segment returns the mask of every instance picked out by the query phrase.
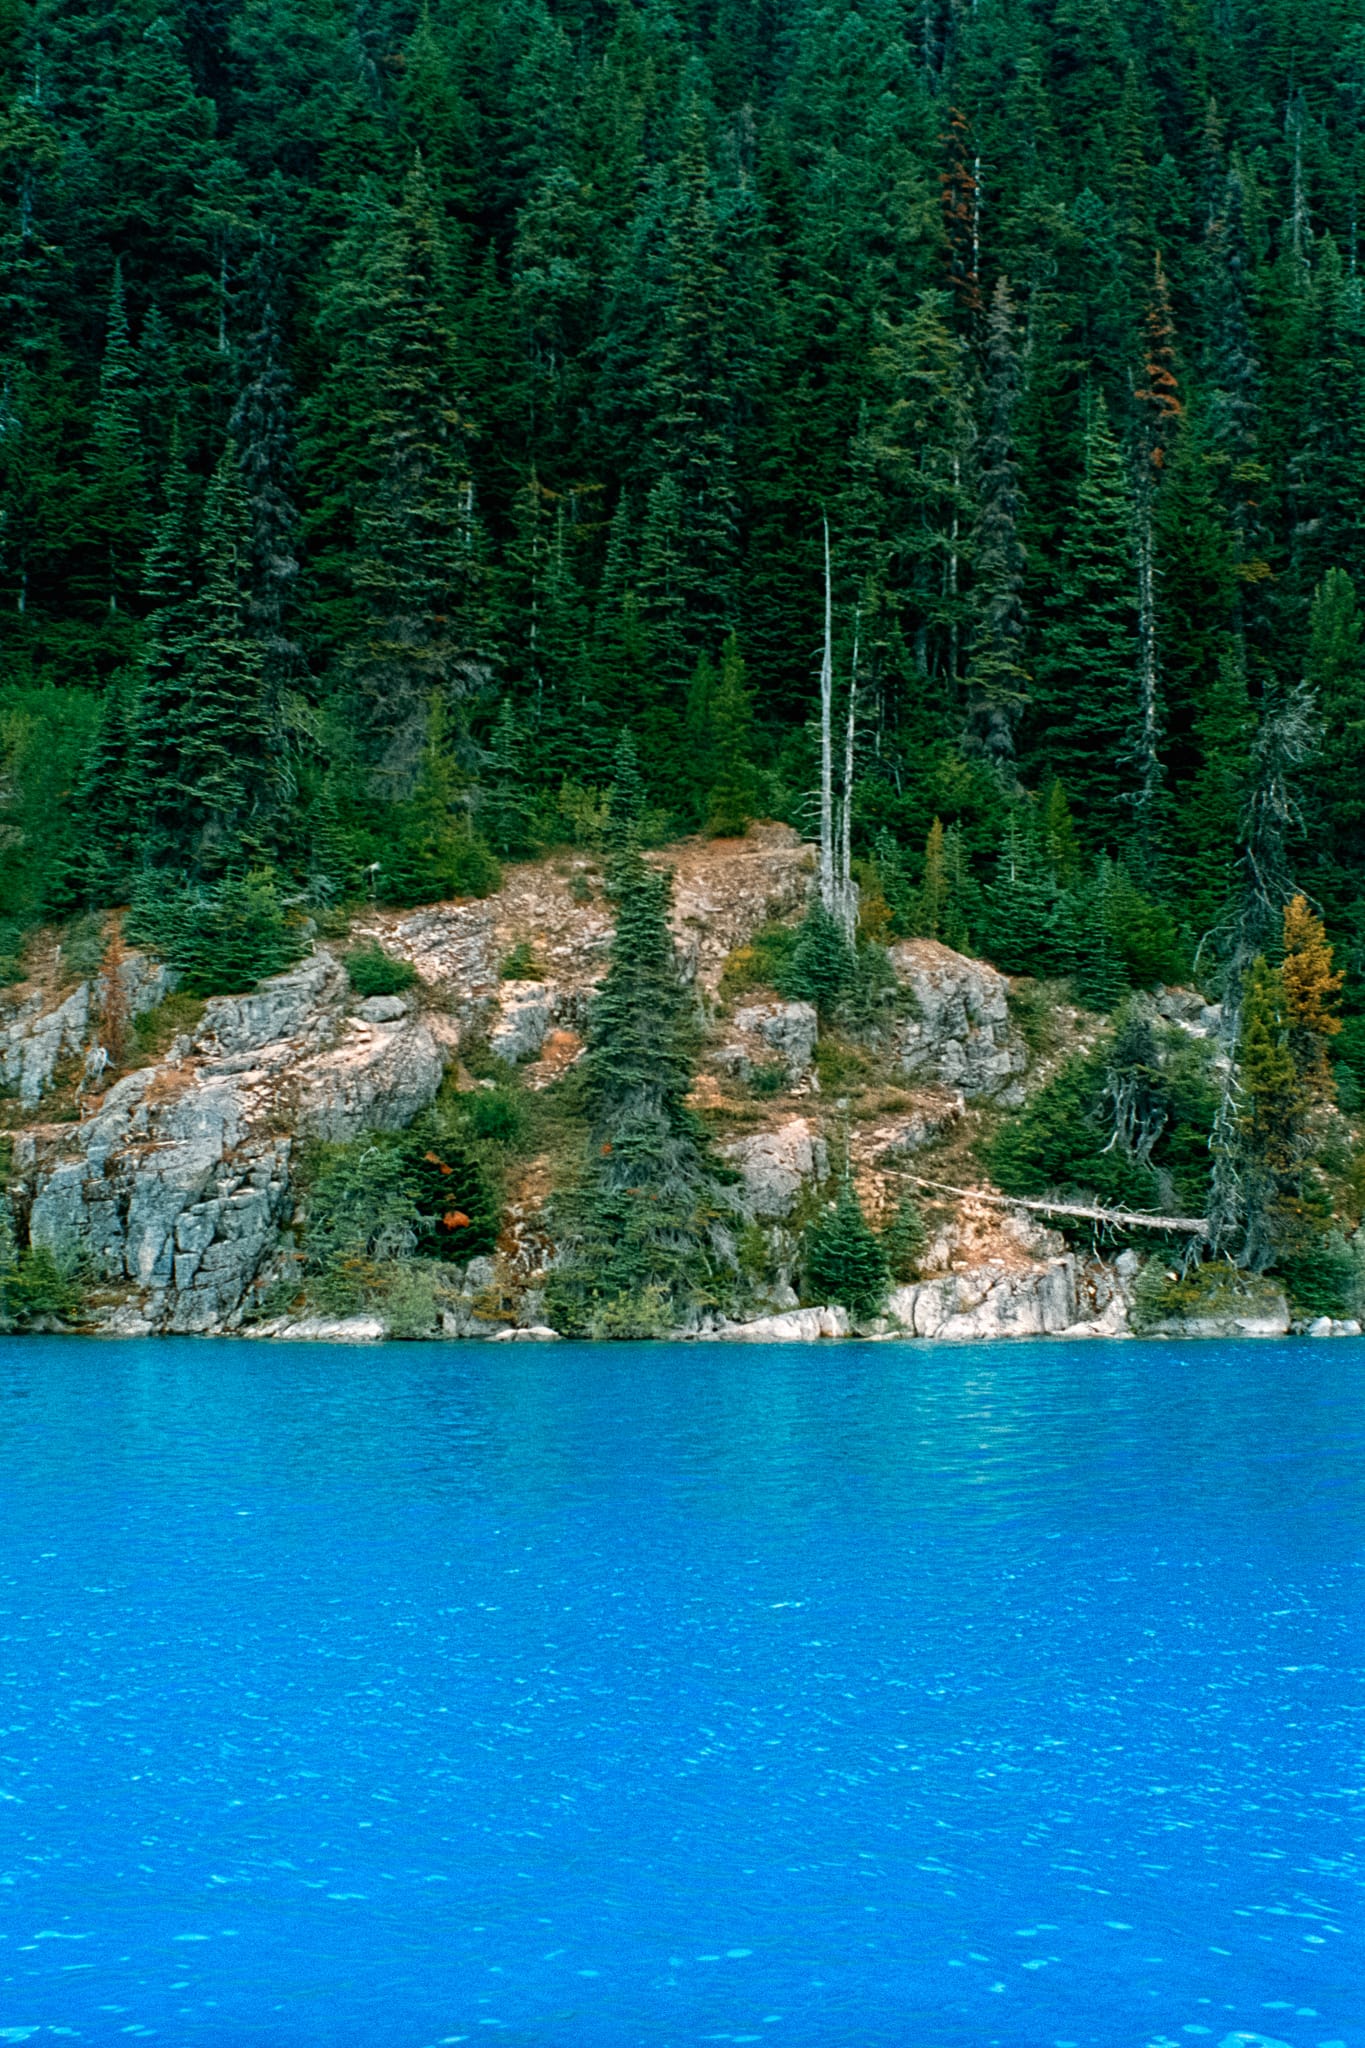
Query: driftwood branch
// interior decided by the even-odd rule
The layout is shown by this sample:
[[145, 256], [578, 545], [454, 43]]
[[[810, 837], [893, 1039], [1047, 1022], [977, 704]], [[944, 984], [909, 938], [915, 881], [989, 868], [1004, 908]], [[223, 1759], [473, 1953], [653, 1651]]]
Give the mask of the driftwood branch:
[[1200, 1237], [1208, 1237], [1209, 1227], [1207, 1219], [1162, 1216], [1079, 1204], [1012, 1197], [959, 1187], [908, 1172], [905, 1176], [919, 1186], [1002, 1207], [1089, 1220], [1109, 1225], [1184, 1233]]

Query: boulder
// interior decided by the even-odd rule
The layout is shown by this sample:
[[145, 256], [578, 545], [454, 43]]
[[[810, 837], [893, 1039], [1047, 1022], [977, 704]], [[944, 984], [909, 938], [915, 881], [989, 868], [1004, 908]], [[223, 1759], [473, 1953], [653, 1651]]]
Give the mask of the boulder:
[[925, 1095], [911, 1111], [891, 1122], [877, 1126], [862, 1139], [862, 1151], [879, 1163], [894, 1164], [937, 1142], [965, 1115], [965, 1102], [961, 1093]]
[[1075, 1259], [1068, 1255], [1040, 1269], [1014, 1273], [996, 1264], [943, 1275], [896, 1289], [888, 1300], [888, 1316], [908, 1334], [945, 1341], [992, 1341], [1004, 1338], [1062, 1334], [1081, 1320]]
[[443, 1075], [443, 1058], [430, 1032], [422, 1022], [414, 1021], [398, 1025], [373, 1027], [353, 1022], [340, 1044], [304, 1062], [296, 1076], [295, 1126], [302, 1132], [330, 1142], [345, 1142], [367, 1131], [399, 1131], [435, 1098]]
[[735, 1342], [806, 1342], [846, 1337], [851, 1333], [848, 1312], [840, 1305], [800, 1309], [767, 1316], [742, 1324], [725, 1323], [706, 1333], [707, 1340]]
[[894, 1051], [903, 1074], [961, 1092], [966, 1097], [994, 1098], [1008, 1105], [1022, 1099], [1017, 1080], [1027, 1068], [1027, 1051], [1009, 1016], [1007, 979], [989, 964], [963, 956], [931, 940], [909, 940], [892, 948], [890, 957], [898, 979], [914, 996], [916, 1013], [897, 1022]]
[[737, 1011], [733, 1020], [737, 1030], [757, 1039], [784, 1063], [789, 1080], [796, 1081], [808, 1071], [813, 1060], [818, 1033], [818, 1018], [815, 1006], [809, 1003], [773, 1001], [746, 1006]]
[[356, 1014], [362, 1021], [373, 1024], [400, 1022], [408, 1013], [408, 1006], [403, 997], [396, 995], [383, 995], [366, 998], [356, 1006]]
[[56, 1069], [64, 1059], [83, 1055], [91, 1010], [91, 985], [85, 980], [57, 1006], [47, 1009], [45, 997], [38, 991], [23, 1001], [0, 1030], [0, 1081], [16, 1092], [22, 1107], [32, 1110], [52, 1085]]
[[260, 1324], [254, 1333], [290, 1341], [348, 1343], [372, 1343], [382, 1341], [385, 1335], [384, 1324], [378, 1316], [353, 1316], [337, 1318], [314, 1317]]
[[251, 994], [215, 997], [208, 1002], [193, 1041], [195, 1049], [211, 1054], [237, 1054], [296, 1037], [310, 1027], [315, 1033], [326, 1026], [322, 1013], [343, 999], [348, 987], [344, 969], [324, 950], [287, 972], [266, 980]]
[[559, 1015], [561, 991], [552, 982], [508, 980], [501, 984], [497, 1015], [489, 1031], [488, 1044], [493, 1054], [515, 1065], [538, 1058], [551, 1027]]
[[747, 1213], [756, 1220], [786, 1220], [795, 1209], [806, 1186], [823, 1180], [828, 1174], [828, 1152], [824, 1139], [813, 1132], [805, 1117], [789, 1118], [774, 1130], [735, 1140], [720, 1148], [722, 1156], [739, 1170], [744, 1180], [740, 1200]]

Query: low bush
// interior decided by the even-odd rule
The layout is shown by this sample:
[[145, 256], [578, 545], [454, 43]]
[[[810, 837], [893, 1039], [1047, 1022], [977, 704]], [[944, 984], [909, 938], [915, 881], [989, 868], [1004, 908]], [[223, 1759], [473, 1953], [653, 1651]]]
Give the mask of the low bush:
[[65, 928], [60, 938], [60, 965], [63, 976], [68, 979], [83, 979], [97, 975], [102, 965], [106, 946], [104, 913], [92, 911], [77, 919]]
[[417, 978], [415, 970], [409, 962], [388, 954], [375, 941], [344, 955], [344, 962], [353, 990], [363, 998], [379, 997], [399, 994], [411, 987]]
[[731, 1001], [756, 988], [780, 988], [797, 940], [797, 928], [770, 922], [759, 928], [750, 941], [732, 951], [723, 965], [719, 990], [722, 1000]]
[[80, 1258], [74, 1255], [60, 1256], [47, 1246], [27, 1247], [15, 1257], [11, 1251], [8, 1263], [0, 1270], [0, 1323], [20, 1331], [56, 1322], [63, 1324], [79, 1320], [85, 1307]]
[[140, 882], [123, 928], [129, 943], [147, 945], [179, 972], [185, 993], [202, 996], [250, 991], [260, 980], [283, 971], [308, 951], [308, 927], [283, 905], [272, 872], [257, 869], [244, 876], [231, 877], [212, 887], [177, 887], [164, 876], [148, 876]]
[[544, 979], [536, 962], [530, 941], [523, 940], [518, 942], [504, 958], [500, 967], [500, 978], [510, 980], [539, 980]]
[[1272, 1281], [1242, 1271], [1222, 1260], [1215, 1260], [1182, 1274], [1170, 1266], [1165, 1255], [1149, 1257], [1136, 1278], [1130, 1315], [1131, 1326], [1138, 1335], [1170, 1323], [1216, 1317], [1243, 1316], [1273, 1311], [1280, 1291]]
[[520, 1144], [527, 1124], [524, 1099], [515, 1089], [508, 1087], [477, 1090], [462, 1099], [463, 1121], [469, 1136], [477, 1141], [512, 1150]]
[[26, 978], [24, 955], [26, 934], [23, 925], [16, 920], [0, 920], [0, 987], [9, 986], [22, 981]]

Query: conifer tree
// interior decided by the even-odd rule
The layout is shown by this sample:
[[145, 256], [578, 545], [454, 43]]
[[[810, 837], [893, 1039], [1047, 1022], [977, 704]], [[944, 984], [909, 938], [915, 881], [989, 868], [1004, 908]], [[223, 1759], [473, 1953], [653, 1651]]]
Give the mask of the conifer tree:
[[1327, 1042], [1343, 1028], [1337, 1010], [1345, 972], [1333, 969], [1332, 948], [1327, 942], [1323, 922], [1313, 914], [1303, 894], [1296, 894], [1285, 907], [1283, 917], [1283, 958], [1281, 967], [1289, 1041], [1305, 1098], [1310, 1102], [1330, 1099], [1335, 1090], [1327, 1057]]
[[835, 1203], [808, 1228], [803, 1245], [805, 1291], [813, 1301], [843, 1304], [859, 1321], [874, 1318], [885, 1305], [889, 1276], [887, 1249], [867, 1223], [850, 1175], [845, 1171]]
[[109, 618], [128, 612], [137, 588], [143, 547], [146, 543], [145, 477], [140, 435], [137, 355], [130, 340], [121, 263], [116, 262], [110, 291], [99, 393], [92, 417], [92, 471], [89, 525], [100, 558], [95, 583]]
[[1217, 675], [1203, 702], [1193, 734], [1197, 765], [1185, 787], [1177, 815], [1175, 842], [1191, 925], [1201, 939], [1227, 914], [1235, 892], [1237, 836], [1248, 797], [1255, 720], [1249, 703], [1240, 640], [1230, 639], [1225, 643]]
[[711, 1296], [723, 1241], [716, 1234], [716, 1200], [711, 1168], [685, 1098], [691, 1086], [696, 1026], [693, 1005], [678, 972], [667, 917], [671, 878], [653, 872], [631, 846], [615, 862], [617, 922], [608, 971], [591, 1008], [583, 1070], [589, 1136], [581, 1184], [555, 1200], [555, 1221], [562, 1252], [547, 1287], [547, 1305], [558, 1327], [620, 1337], [655, 1336], [689, 1319]]
[[190, 604], [196, 551], [190, 515], [190, 484], [178, 428], [173, 431], [164, 491], [164, 508], [155, 523], [144, 569], [144, 598], [150, 610], [144, 634], [141, 684], [133, 704], [128, 783], [141, 860], [153, 866], [182, 865], [188, 854], [188, 822], [180, 797], [180, 748], [187, 697], [186, 672], [193, 632]]
[[1131, 499], [1103, 398], [1095, 398], [1086, 437], [1085, 464], [1073, 525], [1064, 545], [1059, 587], [1051, 607], [1038, 664], [1032, 724], [1037, 758], [1064, 783], [1082, 830], [1092, 845], [1115, 847], [1131, 833], [1130, 771], [1126, 766], [1134, 740], [1138, 651], [1138, 616]]
[[101, 906], [126, 902], [132, 883], [141, 824], [135, 805], [132, 768], [135, 728], [134, 693], [137, 682], [136, 672], [116, 671], [103, 693], [99, 728], [73, 798], [80, 829], [73, 857], [61, 879], [61, 893], [71, 900]]
[[477, 593], [481, 571], [481, 542], [465, 451], [453, 341], [445, 309], [442, 251], [430, 192], [420, 164], [408, 174], [400, 206], [385, 213], [372, 248], [366, 290], [372, 313], [365, 362], [373, 484], [358, 508], [354, 588], [364, 623], [345, 676], [359, 734], [382, 792], [399, 798], [413, 791], [424, 759], [429, 709], [433, 693], [454, 709], [482, 680]]
[[376, 893], [385, 901], [402, 904], [424, 903], [462, 895], [485, 897], [500, 885], [499, 866], [472, 827], [467, 779], [453, 753], [442, 698], [434, 692], [428, 706], [422, 762], [412, 794], [391, 807], [387, 820], [390, 835], [380, 862]]
[[1248, 970], [1242, 994], [1238, 1070], [1241, 1092], [1242, 1192], [1246, 1223], [1240, 1262], [1256, 1271], [1266, 1270], [1293, 1239], [1299, 1201], [1304, 1150], [1305, 1097], [1290, 1043], [1286, 996], [1282, 974], [1259, 955]]
[[1024, 662], [1026, 622], [1023, 595], [1026, 554], [1020, 534], [1021, 511], [1018, 469], [1013, 447], [1014, 418], [1019, 397], [1019, 369], [1015, 339], [1015, 313], [1007, 278], [999, 278], [992, 297], [987, 327], [986, 430], [980, 453], [979, 496], [974, 555], [975, 618], [968, 678], [967, 732], [970, 740], [991, 758], [1002, 762], [1013, 757], [1015, 729], [1030, 680]]
[[749, 757], [751, 740], [751, 708], [745, 665], [736, 635], [732, 633], [724, 645], [719, 679], [711, 706], [710, 722], [713, 734], [717, 779], [711, 791], [706, 828], [714, 837], [742, 834], [753, 818], [754, 776]]
[[1057, 963], [1056, 923], [1058, 904], [1057, 880], [1040, 846], [1034, 819], [1020, 806], [1014, 806], [1009, 815], [993, 883], [989, 889], [987, 938], [991, 958], [1008, 971], [1038, 975], [1053, 972]]
[[1330, 569], [1313, 595], [1304, 682], [1313, 696], [1322, 731], [1315, 772], [1305, 796], [1313, 889], [1339, 918], [1360, 895], [1360, 877], [1365, 868], [1365, 628], [1354, 586], [1343, 569]]
[[640, 768], [638, 753], [632, 734], [627, 730], [622, 734], [614, 756], [610, 792], [610, 821], [612, 842], [621, 847], [636, 844], [648, 804], [648, 793]]
[[485, 835], [493, 851], [501, 855], [524, 857], [533, 850], [534, 799], [529, 776], [528, 744], [525, 732], [510, 697], [503, 697], [489, 743], [479, 813]]
[[220, 459], [206, 501], [203, 554], [204, 582], [188, 613], [183, 696], [174, 735], [178, 767], [173, 789], [160, 792], [164, 822], [170, 824], [168, 799], [178, 802], [180, 834], [188, 831], [195, 864], [206, 875], [238, 865], [245, 854], [258, 855], [267, 849], [278, 774], [277, 728], [265, 698], [263, 653], [248, 624], [251, 563], [250, 513], [235, 454], [229, 447]]
[[293, 392], [284, 356], [274, 282], [269, 276], [270, 254], [265, 252], [260, 325], [250, 344], [246, 377], [231, 420], [250, 523], [250, 577], [246, 618], [262, 649], [265, 690], [276, 705], [283, 690], [300, 677], [301, 651], [290, 629], [298, 576], [297, 541], [298, 518], [294, 502]]

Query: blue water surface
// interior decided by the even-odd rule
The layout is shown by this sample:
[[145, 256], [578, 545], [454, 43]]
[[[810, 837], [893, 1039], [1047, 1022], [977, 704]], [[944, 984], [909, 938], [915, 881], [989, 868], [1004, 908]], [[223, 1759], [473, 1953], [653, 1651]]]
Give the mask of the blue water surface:
[[236, 1342], [27, 1340], [0, 1344], [0, 2042], [156, 2040], [198, 2048], [427, 2048], [449, 2042], [932, 2048], [1365, 2047], [1365, 1947], [1361, 1934], [1365, 1343], [301, 1348]]

